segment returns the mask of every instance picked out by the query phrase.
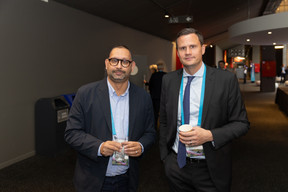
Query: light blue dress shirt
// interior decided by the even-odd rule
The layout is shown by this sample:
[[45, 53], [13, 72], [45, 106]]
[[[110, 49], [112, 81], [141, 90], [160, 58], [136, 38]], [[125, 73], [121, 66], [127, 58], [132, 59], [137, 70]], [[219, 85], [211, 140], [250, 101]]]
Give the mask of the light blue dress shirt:
[[[119, 96], [116, 94], [116, 92], [107, 79], [109, 94], [110, 103], [112, 111], [114, 122], [116, 134], [117, 138], [128, 138], [129, 120], [129, 92], [130, 82], [128, 82], [128, 86], [124, 94], [123, 94]], [[106, 176], [113, 176], [120, 175], [126, 173], [129, 166], [113, 165], [112, 164], [112, 157], [110, 157], [106, 173]]]

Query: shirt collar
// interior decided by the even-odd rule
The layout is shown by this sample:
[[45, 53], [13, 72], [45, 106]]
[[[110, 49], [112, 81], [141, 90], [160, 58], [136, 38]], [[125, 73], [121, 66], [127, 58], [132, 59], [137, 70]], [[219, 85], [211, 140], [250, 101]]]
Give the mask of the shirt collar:
[[[111, 96], [116, 95], [117, 96], [115, 89], [114, 89], [108, 80], [108, 76], [107, 78], [107, 83], [110, 97]], [[128, 86], [125, 92], [121, 95], [119, 95], [125, 97], [128, 93], [128, 91], [130, 87], [130, 81], [128, 81]]]
[[[202, 64], [200, 68], [193, 76], [196, 77], [203, 77], [204, 71], [204, 64], [202, 61]], [[186, 72], [184, 67], [183, 69], [183, 76], [185, 77], [192, 76]]]

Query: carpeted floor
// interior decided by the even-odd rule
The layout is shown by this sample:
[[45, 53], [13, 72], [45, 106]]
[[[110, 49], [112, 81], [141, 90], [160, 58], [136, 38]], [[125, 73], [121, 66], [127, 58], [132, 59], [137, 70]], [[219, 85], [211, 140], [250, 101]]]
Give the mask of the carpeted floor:
[[251, 128], [247, 135], [234, 142], [233, 159], [233, 175], [232, 192], [281, 192], [288, 191], [287, 185], [288, 181], [288, 155], [287, 151], [288, 147], [288, 118], [284, 113], [279, 110], [278, 105], [275, 104], [275, 93], [263, 93], [258, 91], [260, 87], [256, 87], [251, 84], [247, 85], [240, 84], [243, 94], [249, 119], [251, 124]]
[[[248, 117], [251, 124], [251, 128], [248, 134], [234, 142], [233, 155], [233, 173], [232, 192], [283, 192], [288, 191], [287, 187], [288, 179], [288, 118], [283, 112], [279, 111], [278, 106], [274, 103], [275, 93], [265, 93], [259, 92], [259, 88], [252, 84], [242, 84], [241, 82], [240, 87], [242, 91], [248, 113]], [[0, 170], [0, 192], [74, 192], [72, 181], [74, 165], [75, 165], [75, 152], [68, 149], [65, 153], [53, 157], [35, 156]], [[165, 177], [162, 164], [159, 157], [159, 151], [157, 143], [142, 160], [140, 168], [140, 175], [139, 192], [155, 192], [168, 191], [168, 184]]]

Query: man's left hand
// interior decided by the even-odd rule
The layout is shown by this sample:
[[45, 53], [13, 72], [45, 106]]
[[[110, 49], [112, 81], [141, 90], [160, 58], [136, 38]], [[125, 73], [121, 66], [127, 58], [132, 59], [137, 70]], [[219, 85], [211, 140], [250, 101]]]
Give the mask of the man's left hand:
[[182, 143], [191, 146], [196, 146], [201, 145], [206, 142], [213, 141], [213, 137], [211, 131], [209, 130], [204, 129], [198, 126], [194, 127], [193, 127], [191, 131], [185, 132], [179, 132], [179, 138]]
[[142, 153], [142, 148], [139, 142], [132, 141], [128, 141], [126, 142], [122, 142], [122, 145], [124, 145], [125, 154], [126, 154], [132, 157], [137, 157], [141, 155]]

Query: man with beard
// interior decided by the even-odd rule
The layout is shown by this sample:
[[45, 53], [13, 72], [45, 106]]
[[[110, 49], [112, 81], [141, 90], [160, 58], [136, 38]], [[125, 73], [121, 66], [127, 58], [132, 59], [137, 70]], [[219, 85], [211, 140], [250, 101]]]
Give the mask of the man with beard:
[[105, 62], [107, 77], [100, 81], [88, 84], [81, 87], [78, 91], [72, 105], [67, 123], [67, 127], [65, 131], [65, 139], [78, 153], [77, 161], [75, 170], [74, 181], [75, 188], [77, 192], [120, 191], [137, 191], [138, 181], [138, 165], [140, 157], [153, 143], [155, 139], [155, 133], [153, 111], [151, 99], [149, 95], [145, 90], [140, 88], [129, 82], [129, 77], [135, 65], [130, 52], [126, 46], [118, 46], [113, 48]]

